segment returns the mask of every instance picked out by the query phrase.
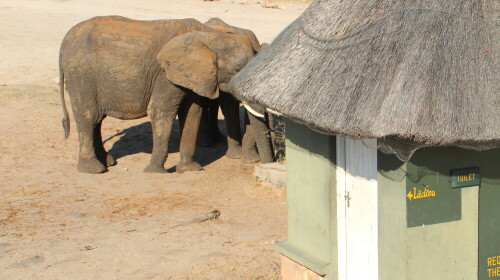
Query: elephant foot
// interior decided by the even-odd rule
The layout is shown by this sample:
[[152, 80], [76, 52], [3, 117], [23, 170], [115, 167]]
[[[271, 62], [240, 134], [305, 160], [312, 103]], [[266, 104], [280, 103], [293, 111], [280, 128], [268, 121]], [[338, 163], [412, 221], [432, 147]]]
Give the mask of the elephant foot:
[[164, 167], [159, 165], [155, 165], [149, 164], [144, 170], [144, 172], [151, 173], [167, 173], [167, 171]]
[[176, 167], [176, 172], [180, 174], [181, 174], [187, 171], [200, 171], [204, 169], [197, 163], [196, 162], [184, 163], [179, 162]]
[[240, 159], [242, 156], [242, 150], [241, 146], [236, 146], [238, 147], [228, 147], [228, 149], [226, 153], [226, 157], [232, 159]]
[[259, 161], [260, 161], [260, 157], [258, 153], [256, 151], [252, 150], [253, 151], [248, 151], [244, 152], [242, 157], [241, 159], [243, 163], [247, 163], [247, 164], [251, 163], [255, 163]]
[[110, 166], [114, 166], [118, 163], [117, 162], [113, 156], [108, 153], [106, 155], [106, 163], [108, 167]]
[[90, 159], [79, 159], [77, 167], [77, 169], [79, 172], [95, 174], [102, 173], [107, 171], [107, 169], [97, 158], [94, 158]]

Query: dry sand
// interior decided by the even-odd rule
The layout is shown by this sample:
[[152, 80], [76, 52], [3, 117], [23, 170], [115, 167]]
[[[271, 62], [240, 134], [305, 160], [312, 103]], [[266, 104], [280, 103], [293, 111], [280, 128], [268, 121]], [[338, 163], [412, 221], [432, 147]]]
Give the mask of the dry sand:
[[[78, 141], [74, 122], [71, 116], [73, 130], [69, 139], [64, 140], [60, 121], [62, 116], [56, 80], [59, 45], [66, 31], [76, 23], [94, 16], [116, 14], [138, 19], [182, 18], [191, 17], [204, 21], [212, 17], [219, 17], [231, 24], [253, 30], [262, 42], [269, 42], [307, 7], [303, 2], [270, 3], [286, 9], [264, 9], [256, 1], [144, 0], [139, 1], [125, 0], [1, 0], [0, 6], [0, 279], [278, 279], [279, 271], [278, 255], [273, 249], [273, 242], [286, 238], [286, 208], [284, 195], [256, 183], [252, 175], [253, 166], [223, 157], [225, 145], [221, 144], [214, 148], [200, 148], [196, 156], [206, 171], [180, 174], [149, 174], [141, 172], [147, 164], [151, 153], [151, 128], [147, 118], [131, 121], [108, 118], [103, 123], [103, 138], [109, 138], [104, 145], [118, 159], [118, 164], [105, 174], [93, 175], [76, 172]], [[216, 208], [222, 213], [218, 220], [168, 229], [173, 225], [198, 217]], [[175, 133], [166, 167], [173, 167], [178, 160], [178, 134]]]

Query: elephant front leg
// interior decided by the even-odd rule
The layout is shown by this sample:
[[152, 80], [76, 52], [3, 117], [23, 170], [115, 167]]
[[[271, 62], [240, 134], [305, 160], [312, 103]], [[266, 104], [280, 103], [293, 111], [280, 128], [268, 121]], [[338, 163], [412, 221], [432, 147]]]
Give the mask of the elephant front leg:
[[240, 120], [239, 115], [239, 101], [229, 94], [221, 91], [220, 96], [220, 100], [221, 108], [225, 118], [228, 136], [227, 141], [228, 148], [226, 154], [227, 158], [236, 159], [241, 158], [242, 151], [241, 140]]
[[183, 173], [187, 171], [199, 171], [203, 169], [198, 163], [194, 162], [194, 158], [196, 150], [196, 144], [202, 113], [202, 108], [204, 101], [202, 98], [194, 94], [190, 93], [186, 98], [181, 107], [179, 115], [181, 131], [180, 146], [179, 148], [180, 152], [180, 161], [176, 167], [176, 173]]
[[144, 172], [165, 173], [167, 172], [164, 166], [166, 160], [168, 155], [168, 146], [171, 133], [175, 116], [175, 113], [167, 112], [163, 109], [151, 109], [150, 115], [152, 127], [153, 137], [153, 145], [152, 154], [149, 165], [145, 168]]

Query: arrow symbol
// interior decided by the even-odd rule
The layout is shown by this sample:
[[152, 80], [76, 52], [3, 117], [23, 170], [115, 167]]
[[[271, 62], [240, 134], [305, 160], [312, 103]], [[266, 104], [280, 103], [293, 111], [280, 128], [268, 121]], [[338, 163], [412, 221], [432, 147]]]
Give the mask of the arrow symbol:
[[406, 196], [406, 198], [407, 196], [409, 200], [412, 200], [413, 196], [412, 192], [410, 190]]

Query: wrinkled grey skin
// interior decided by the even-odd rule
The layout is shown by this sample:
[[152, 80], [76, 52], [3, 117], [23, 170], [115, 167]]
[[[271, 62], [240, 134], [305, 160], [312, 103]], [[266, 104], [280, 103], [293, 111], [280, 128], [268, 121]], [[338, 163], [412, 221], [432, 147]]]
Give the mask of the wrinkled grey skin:
[[103, 148], [100, 128], [103, 119], [107, 116], [123, 119], [135, 119], [148, 115], [151, 119], [153, 135], [153, 149], [150, 162], [144, 171], [149, 172], [166, 172], [164, 165], [168, 152], [168, 144], [175, 116], [179, 114], [181, 129], [180, 152], [181, 159], [176, 168], [179, 173], [194, 170], [202, 170], [201, 166], [193, 161], [202, 108], [208, 100], [219, 97], [219, 91], [229, 93], [229, 81], [255, 54], [252, 42], [245, 36], [215, 30], [193, 19], [175, 20], [138, 21], [116, 16], [92, 18], [73, 27], [64, 38], [60, 52], [60, 81], [64, 115], [63, 124], [67, 138], [69, 131], [69, 121], [64, 102], [64, 80], [70, 97], [80, 142], [78, 172], [99, 173], [106, 171], [106, 167], [117, 163]]
[[[274, 161], [274, 155], [271, 140], [271, 136], [268, 129], [270, 120], [269, 118], [269, 114], [266, 112], [265, 107], [259, 105], [255, 103], [248, 103], [247, 105], [260, 114], [265, 116], [265, 118], [258, 117], [250, 113], [248, 113], [249, 120], [252, 128], [256, 136], [255, 138], [260, 157], [260, 161], [263, 163], [269, 163]], [[264, 137], [259, 137], [261, 135]]]
[[[264, 148], [263, 143], [269, 142], [268, 131], [265, 120], [261, 120], [257, 121], [254, 116], [245, 113], [245, 133], [242, 140], [239, 124], [240, 123], [239, 112], [239, 106], [240, 102], [230, 94], [221, 92], [219, 100], [210, 101], [204, 112], [204, 116], [202, 130], [202, 146], [209, 146], [221, 137], [217, 124], [217, 116], [219, 103], [225, 117], [228, 134], [227, 140], [228, 144], [228, 150], [226, 154], [227, 158], [241, 158], [243, 162], [248, 163], [256, 162], [260, 160], [263, 162], [270, 162], [273, 158], [272, 149]], [[212, 28], [223, 32], [243, 35], [250, 39], [255, 50], [258, 52], [269, 44], [264, 44], [261, 45], [255, 34], [251, 30], [239, 28], [228, 24], [218, 18], [212, 18], [204, 24]]]

